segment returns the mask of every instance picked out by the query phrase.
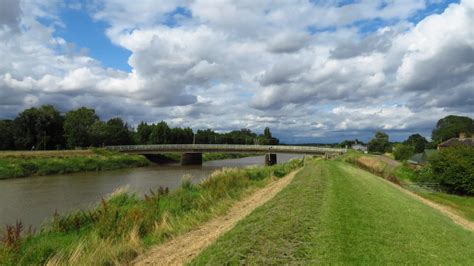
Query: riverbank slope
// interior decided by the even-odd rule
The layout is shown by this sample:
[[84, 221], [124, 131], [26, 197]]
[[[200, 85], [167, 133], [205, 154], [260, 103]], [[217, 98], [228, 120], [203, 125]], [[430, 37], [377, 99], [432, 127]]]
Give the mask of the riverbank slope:
[[91, 171], [99, 171], [146, 166], [151, 163], [143, 156], [139, 155], [130, 155], [113, 152], [101, 149], [92, 149], [88, 150], [41, 151], [22, 151], [0, 152], [0, 179], [24, 177], [39, 175], [39, 176], [46, 175], [71, 173]]
[[163, 188], [153, 190], [143, 198], [124, 192], [118, 192], [100, 203], [95, 209], [73, 213], [63, 216], [57, 215], [37, 233], [30, 234], [21, 224], [13, 225], [3, 236], [4, 241], [0, 247], [0, 264], [25, 265], [50, 263], [54, 264], [108, 264], [123, 264], [131, 261], [149, 247], [165, 242], [196, 227], [212, 218], [226, 213], [232, 205], [243, 197], [262, 188], [302, 166], [302, 160], [297, 159], [286, 163], [267, 167], [257, 167], [241, 169], [224, 169], [216, 172], [196, 186], [188, 180], [184, 180], [180, 188], [173, 191]]
[[468, 264], [474, 261], [474, 233], [456, 224], [446, 216], [396, 188], [385, 180], [343, 162], [331, 161], [321, 161], [308, 165], [296, 176], [292, 183], [274, 198], [240, 222], [192, 261], [193, 265], [210, 264], [214, 265], [233, 264], [401, 264]]

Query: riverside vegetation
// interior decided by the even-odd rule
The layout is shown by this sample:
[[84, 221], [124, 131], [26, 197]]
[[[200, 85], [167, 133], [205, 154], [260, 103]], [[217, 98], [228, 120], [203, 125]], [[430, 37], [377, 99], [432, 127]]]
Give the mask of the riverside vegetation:
[[2, 246], [0, 248], [0, 264], [13, 265], [50, 264], [89, 264], [100, 265], [121, 264], [129, 262], [151, 245], [161, 243], [174, 236], [185, 232], [217, 215], [223, 214], [237, 200], [246, 194], [267, 184], [274, 178], [282, 177], [294, 170], [303, 166], [303, 160], [295, 159], [289, 162], [269, 167], [258, 167], [242, 169], [224, 169], [216, 172], [197, 185], [193, 184], [189, 179], [185, 179], [179, 189], [172, 191], [162, 188], [152, 191], [143, 198], [126, 192], [118, 192], [103, 201], [95, 208], [89, 211], [82, 211], [64, 215], [55, 215], [50, 222], [45, 224], [38, 233], [26, 233], [21, 223], [11, 227], [4, 233]]
[[[129, 155], [117, 152], [109, 151], [104, 149], [94, 148], [95, 149], [81, 150], [43, 151], [8, 151], [0, 152], [0, 179], [24, 177], [37, 175], [38, 176], [56, 174], [61, 174], [91, 171], [100, 171], [147, 166], [151, 164], [143, 155]], [[203, 153], [203, 160], [206, 161], [241, 158], [255, 156], [255, 154], [238, 154], [216, 153]], [[170, 162], [179, 162], [181, 155], [176, 153], [167, 153], [162, 156]]]
[[118, 169], [125, 168], [146, 166], [150, 163], [144, 156], [138, 155], [127, 155], [101, 149], [91, 149], [93, 150], [75, 151], [53, 151], [49, 152], [45, 151], [31, 152], [4, 152], [0, 153], [0, 179], [9, 178], [24, 177], [34, 175], [42, 175], [59, 174], [89, 171], [94, 171]]

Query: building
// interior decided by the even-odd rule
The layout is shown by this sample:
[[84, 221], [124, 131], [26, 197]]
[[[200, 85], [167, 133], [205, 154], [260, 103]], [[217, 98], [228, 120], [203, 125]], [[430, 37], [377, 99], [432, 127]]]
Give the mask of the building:
[[422, 165], [426, 164], [431, 156], [437, 152], [437, 150], [431, 149], [426, 149], [428, 150], [424, 150], [424, 152], [415, 154], [407, 160], [407, 162], [413, 165]]
[[460, 133], [458, 138], [452, 138], [443, 142], [438, 145], [438, 150], [449, 147], [458, 146], [467, 146], [474, 147], [474, 139], [472, 136], [469, 138], [467, 138], [465, 133]]

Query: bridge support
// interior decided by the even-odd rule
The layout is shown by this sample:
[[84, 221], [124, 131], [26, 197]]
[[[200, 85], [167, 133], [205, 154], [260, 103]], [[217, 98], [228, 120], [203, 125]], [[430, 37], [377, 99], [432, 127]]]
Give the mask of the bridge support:
[[181, 165], [202, 165], [203, 160], [202, 157], [202, 153], [183, 153], [181, 156]]
[[276, 164], [277, 164], [277, 154], [266, 154], [265, 157], [265, 165], [270, 166]]

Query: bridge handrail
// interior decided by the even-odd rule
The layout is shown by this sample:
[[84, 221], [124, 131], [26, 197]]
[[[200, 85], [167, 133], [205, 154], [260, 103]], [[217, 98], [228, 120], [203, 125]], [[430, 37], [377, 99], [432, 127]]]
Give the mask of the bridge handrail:
[[275, 151], [275, 152], [282, 151], [290, 151], [301, 152], [303, 151], [312, 152], [345, 153], [347, 150], [343, 148], [311, 147], [312, 146], [296, 146], [274, 145], [257, 145], [225, 144], [154, 144], [152, 145], [129, 145], [111, 146], [107, 146], [106, 149], [117, 151], [140, 151], [163, 150], [231, 150], [268, 151], [268, 152]]

